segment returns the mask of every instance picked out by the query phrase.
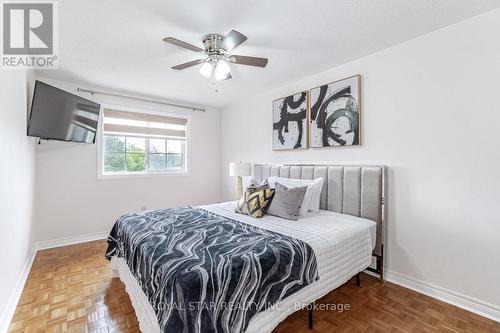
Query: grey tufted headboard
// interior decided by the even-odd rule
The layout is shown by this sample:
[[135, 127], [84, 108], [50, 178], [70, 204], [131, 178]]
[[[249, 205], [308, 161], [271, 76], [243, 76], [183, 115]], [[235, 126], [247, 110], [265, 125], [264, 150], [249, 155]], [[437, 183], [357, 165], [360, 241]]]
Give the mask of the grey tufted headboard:
[[370, 219], [377, 223], [377, 238], [373, 254], [377, 259], [377, 273], [382, 273], [382, 268], [385, 221], [384, 199], [385, 195], [385, 166], [379, 166], [306, 165], [305, 165], [274, 165], [254, 164], [253, 169], [253, 177], [260, 182], [272, 176], [296, 179], [313, 179], [322, 177], [324, 181], [319, 208]]

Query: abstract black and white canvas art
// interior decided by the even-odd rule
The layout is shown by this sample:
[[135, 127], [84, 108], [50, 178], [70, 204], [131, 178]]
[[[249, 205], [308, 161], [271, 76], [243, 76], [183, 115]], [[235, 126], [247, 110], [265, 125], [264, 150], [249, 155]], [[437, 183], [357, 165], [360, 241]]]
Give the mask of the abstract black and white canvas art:
[[357, 75], [352, 77], [327, 84], [311, 89], [310, 94], [311, 101], [310, 128], [310, 146], [314, 148], [323, 147], [348, 146], [360, 145], [360, 76]]
[[298, 149], [307, 148], [307, 123], [308, 101], [308, 92], [306, 91], [273, 101], [273, 150], [279, 150]]

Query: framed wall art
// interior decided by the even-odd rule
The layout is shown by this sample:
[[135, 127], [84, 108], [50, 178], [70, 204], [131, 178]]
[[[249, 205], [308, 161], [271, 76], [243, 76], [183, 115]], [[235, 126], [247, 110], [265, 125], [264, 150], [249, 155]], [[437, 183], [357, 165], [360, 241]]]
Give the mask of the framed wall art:
[[308, 91], [298, 93], [273, 101], [273, 150], [292, 150], [308, 148], [307, 122], [308, 116]]
[[361, 114], [360, 103], [361, 99], [360, 82], [360, 75], [356, 75], [342, 80], [337, 81], [314, 88], [310, 90], [311, 105], [310, 112], [310, 145], [312, 148], [360, 145], [360, 130]]

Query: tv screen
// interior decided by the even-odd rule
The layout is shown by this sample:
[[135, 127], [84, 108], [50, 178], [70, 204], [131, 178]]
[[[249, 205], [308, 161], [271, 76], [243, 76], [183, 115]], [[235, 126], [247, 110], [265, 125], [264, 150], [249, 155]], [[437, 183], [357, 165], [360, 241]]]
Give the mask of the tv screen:
[[99, 117], [100, 105], [96, 103], [52, 86], [36, 80], [32, 103], [30, 117], [28, 124], [28, 136], [38, 137], [42, 139], [67, 141], [89, 143], [95, 143], [95, 140]]

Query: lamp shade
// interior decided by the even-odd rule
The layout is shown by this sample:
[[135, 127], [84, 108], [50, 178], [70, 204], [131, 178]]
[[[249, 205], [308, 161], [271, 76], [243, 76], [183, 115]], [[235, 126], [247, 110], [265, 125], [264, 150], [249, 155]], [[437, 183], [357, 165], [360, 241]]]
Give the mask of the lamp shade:
[[221, 80], [225, 79], [230, 72], [230, 68], [228, 64], [223, 60], [222, 59], [218, 61], [216, 66], [215, 69], [215, 79], [217, 80]]
[[251, 163], [241, 162], [231, 162], [229, 165], [229, 172], [230, 176], [250, 176], [251, 174]]
[[199, 72], [204, 76], [208, 78], [210, 78], [212, 74], [213, 69], [213, 65], [211, 63], [207, 62], [205, 62], [200, 68]]

